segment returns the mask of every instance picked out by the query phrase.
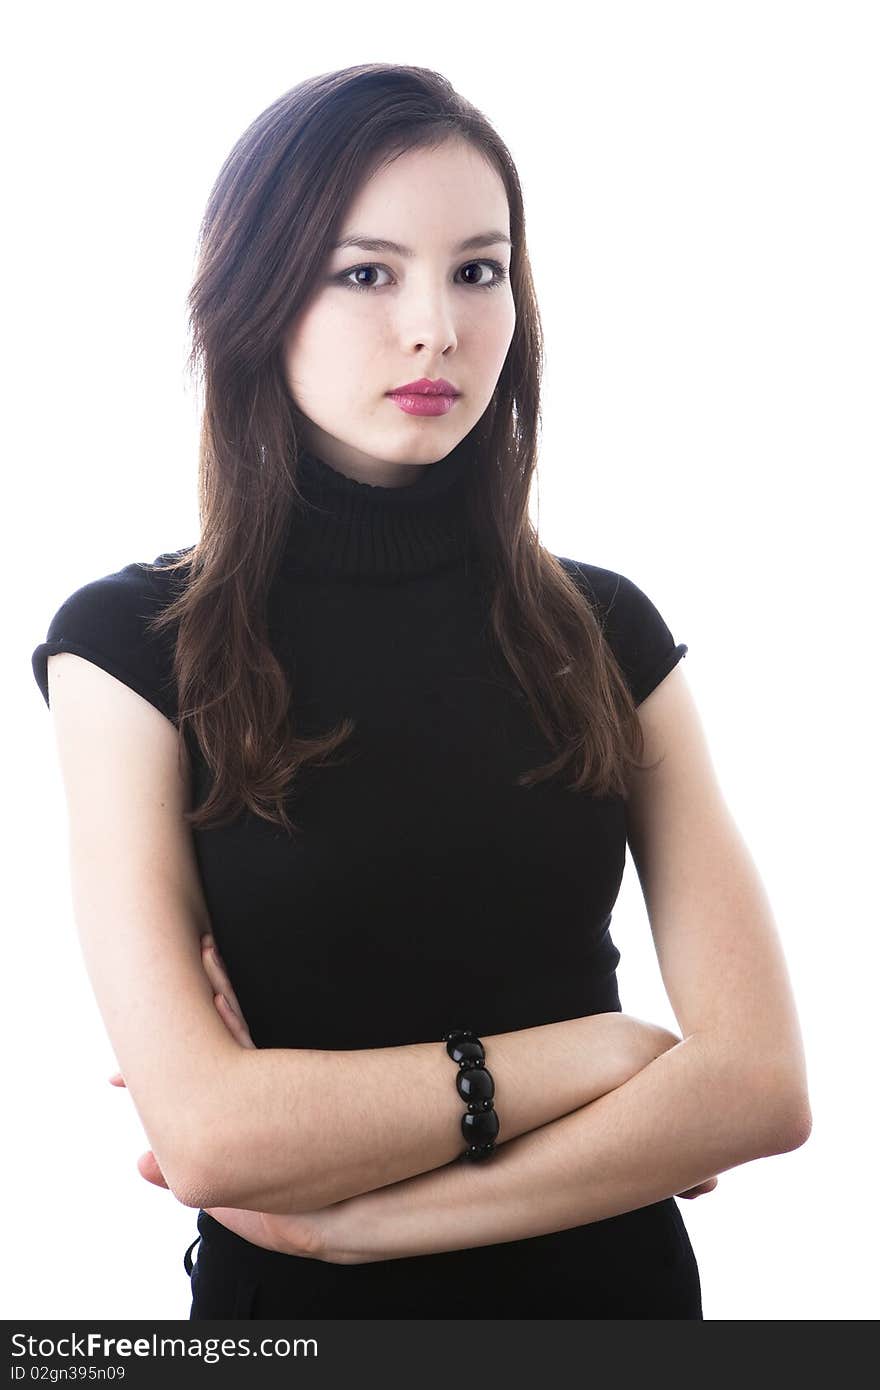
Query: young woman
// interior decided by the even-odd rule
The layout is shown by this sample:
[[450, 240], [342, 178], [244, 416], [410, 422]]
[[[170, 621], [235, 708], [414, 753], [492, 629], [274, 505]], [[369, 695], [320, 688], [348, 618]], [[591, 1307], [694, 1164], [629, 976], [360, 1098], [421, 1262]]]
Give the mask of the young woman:
[[[93, 986], [120, 1066], [152, 1147], [140, 1170], [197, 1210], [190, 1317], [702, 1317], [700, 1275], [675, 1198], [711, 1190], [720, 1171], [803, 1143], [811, 1125], [800, 1034], [778, 935], [757, 871], [723, 801], [671, 630], [647, 594], [622, 573], [548, 553], [527, 516], [537, 452], [541, 345], [518, 176], [508, 151], [485, 117], [429, 69], [368, 64], [306, 80], [260, 114], [225, 161], [208, 204], [190, 310], [204, 390], [198, 543], [89, 582], [65, 600], [33, 655], [34, 674], [53, 713], [69, 808], [75, 913]], [[682, 1036], [622, 1013], [610, 923], [629, 845], [639, 873], [663, 978]]]

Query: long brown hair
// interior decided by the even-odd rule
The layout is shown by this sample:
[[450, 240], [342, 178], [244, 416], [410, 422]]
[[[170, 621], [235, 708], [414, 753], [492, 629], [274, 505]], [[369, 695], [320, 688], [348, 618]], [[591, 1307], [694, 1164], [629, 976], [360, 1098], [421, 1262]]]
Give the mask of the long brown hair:
[[188, 725], [214, 778], [207, 798], [186, 816], [193, 828], [226, 824], [244, 808], [295, 834], [284, 800], [301, 766], [327, 763], [355, 729], [351, 718], [319, 736], [303, 737], [296, 732], [289, 679], [271, 648], [267, 606], [290, 519], [305, 505], [296, 485], [303, 421], [284, 380], [280, 348], [285, 333], [313, 290], [350, 202], [364, 179], [402, 151], [434, 148], [450, 138], [466, 140], [495, 166], [506, 188], [513, 245], [510, 278], [516, 313], [515, 331], [491, 403], [465, 441], [480, 464], [468, 472], [468, 510], [490, 586], [491, 635], [555, 755], [551, 762], [516, 778], [525, 787], [569, 771], [571, 790], [627, 797], [625, 767], [639, 764], [645, 746], [633, 700], [586, 593], [541, 543], [527, 511], [536, 461], [544, 342], [525, 240], [522, 192], [511, 154], [485, 117], [438, 73], [421, 67], [368, 63], [308, 78], [277, 99], [245, 129], [218, 174], [201, 224], [196, 274], [188, 299], [193, 342], [188, 366], [203, 377], [198, 489], [201, 538], [175, 561], [155, 568], [181, 571], [177, 596], [150, 620], [153, 631], [177, 625], [174, 664], [181, 757]]

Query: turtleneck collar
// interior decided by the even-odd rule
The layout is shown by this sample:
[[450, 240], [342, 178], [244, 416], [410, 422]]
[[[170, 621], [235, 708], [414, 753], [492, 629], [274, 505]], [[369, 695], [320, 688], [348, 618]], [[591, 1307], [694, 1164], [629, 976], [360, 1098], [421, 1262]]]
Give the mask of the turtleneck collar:
[[468, 471], [474, 466], [473, 453], [461, 444], [439, 462], [414, 468], [416, 482], [404, 486], [390, 487], [359, 482], [333, 468], [309, 450], [300, 450], [297, 480], [299, 490], [309, 504], [303, 514], [292, 512], [281, 564], [281, 573], [290, 576], [309, 574], [349, 578], [372, 576], [393, 577], [431, 572], [462, 560], [475, 549], [467, 518], [466, 500]]

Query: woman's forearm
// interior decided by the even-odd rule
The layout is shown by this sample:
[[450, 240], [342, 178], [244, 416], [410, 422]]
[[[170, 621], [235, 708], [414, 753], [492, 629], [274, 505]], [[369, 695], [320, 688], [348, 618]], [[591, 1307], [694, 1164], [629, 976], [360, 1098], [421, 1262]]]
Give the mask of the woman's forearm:
[[[465, 1108], [455, 1086], [455, 1065], [439, 1041], [390, 1048], [332, 1052], [306, 1049], [240, 1049], [230, 1058], [215, 1098], [216, 1115], [199, 1117], [203, 1135], [200, 1171], [185, 1199], [189, 1205], [242, 1208], [270, 1213], [309, 1211], [434, 1170], [456, 1158], [465, 1147], [460, 1124]], [[501, 1124], [497, 1148], [580, 1107], [631, 1075], [633, 1048], [661, 1052], [673, 1034], [615, 1011], [484, 1037], [487, 1067], [495, 1080], [495, 1103]]]
[[344, 1203], [322, 1216], [325, 1259], [342, 1264], [421, 1255], [527, 1238], [601, 1220], [669, 1197], [737, 1165], [797, 1147], [807, 1136], [789, 1097], [740, 1073], [721, 1040], [707, 1035], [693, 1035], [667, 1050], [618, 1087], [584, 1107], [508, 1143], [485, 1163], [452, 1164]]

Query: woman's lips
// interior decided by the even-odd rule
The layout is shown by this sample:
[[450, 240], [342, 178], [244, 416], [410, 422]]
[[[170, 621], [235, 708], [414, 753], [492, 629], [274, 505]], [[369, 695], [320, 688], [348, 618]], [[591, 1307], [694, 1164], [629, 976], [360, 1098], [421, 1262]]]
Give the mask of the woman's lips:
[[408, 414], [423, 416], [438, 416], [446, 414], [454, 405], [459, 396], [431, 394], [388, 393], [388, 398]]

